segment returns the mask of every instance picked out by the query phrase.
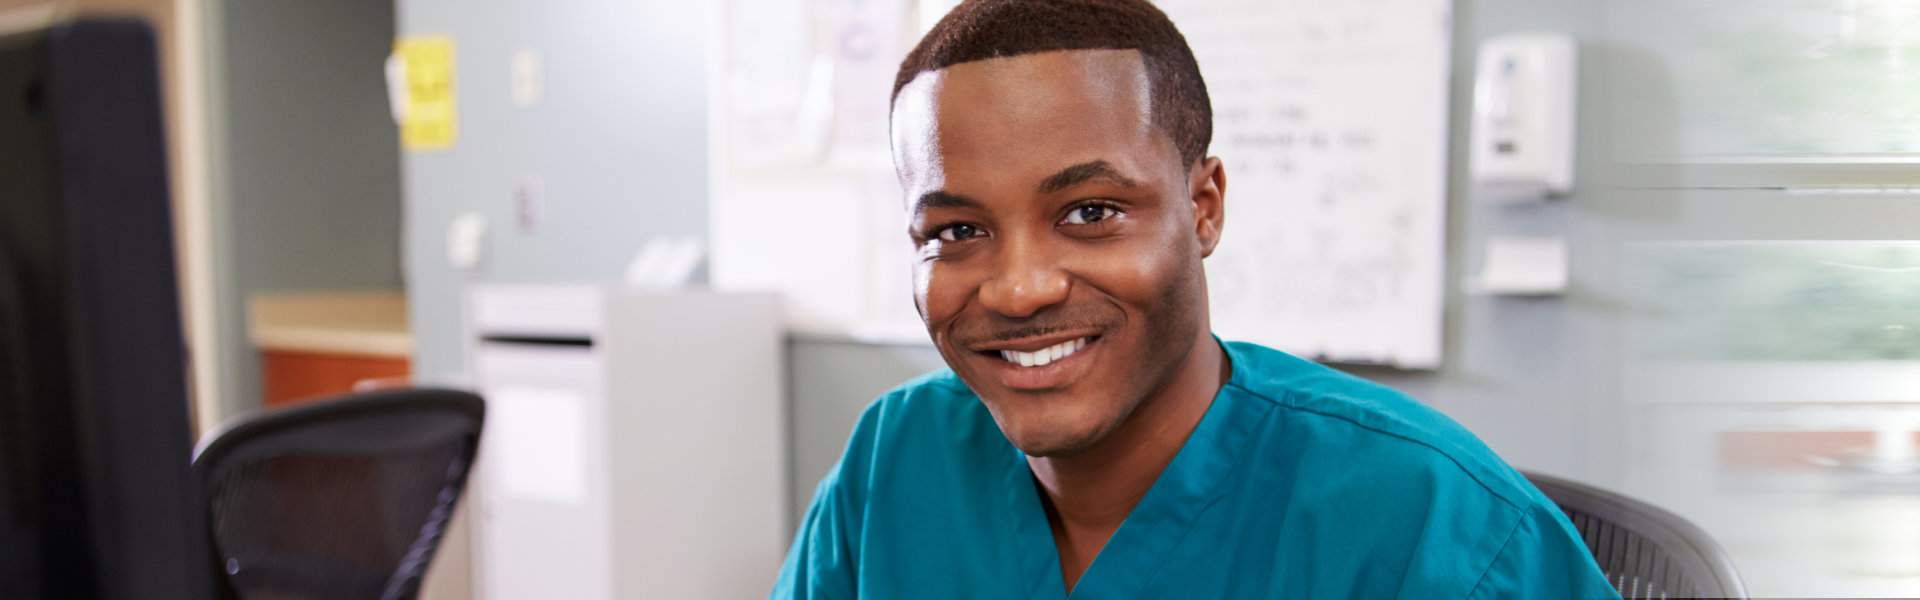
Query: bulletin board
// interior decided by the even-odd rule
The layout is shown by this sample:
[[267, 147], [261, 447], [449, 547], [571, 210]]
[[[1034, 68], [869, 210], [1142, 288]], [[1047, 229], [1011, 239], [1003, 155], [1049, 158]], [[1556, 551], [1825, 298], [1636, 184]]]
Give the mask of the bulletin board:
[[[1227, 169], [1227, 224], [1221, 247], [1206, 263], [1214, 330], [1224, 338], [1257, 342], [1310, 358], [1430, 369], [1440, 363], [1444, 255], [1447, 98], [1451, 7], [1449, 0], [1384, 0], [1332, 3], [1297, 0], [1168, 0], [1158, 3], [1182, 30], [1199, 60], [1214, 105], [1215, 131], [1210, 153], [1222, 157]], [[899, 58], [952, 3], [860, 0], [732, 0], [715, 9], [714, 95], [721, 102], [713, 117], [712, 279], [718, 288], [779, 290], [786, 295], [791, 330], [867, 341], [925, 343], [926, 335], [911, 304], [911, 247], [905, 231], [904, 205], [887, 153], [887, 102]]]

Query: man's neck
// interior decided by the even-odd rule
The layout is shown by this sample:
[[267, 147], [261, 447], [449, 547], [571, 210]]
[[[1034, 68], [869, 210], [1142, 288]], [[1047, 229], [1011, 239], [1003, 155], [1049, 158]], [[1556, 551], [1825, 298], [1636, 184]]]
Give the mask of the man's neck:
[[1208, 331], [1204, 331], [1189, 355], [1189, 362], [1158, 394], [1143, 401], [1130, 416], [1095, 447], [1068, 457], [1028, 457], [1028, 462], [1044, 495], [1069, 589], [1177, 454], [1201, 419], [1231, 372], [1224, 351]]

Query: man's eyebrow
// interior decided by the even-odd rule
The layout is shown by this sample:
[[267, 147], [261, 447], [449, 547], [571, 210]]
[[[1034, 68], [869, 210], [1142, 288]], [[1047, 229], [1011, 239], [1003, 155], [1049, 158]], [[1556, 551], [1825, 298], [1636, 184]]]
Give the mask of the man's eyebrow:
[[1096, 160], [1068, 167], [1042, 181], [1038, 188], [1040, 193], [1049, 194], [1063, 190], [1079, 184], [1095, 180], [1105, 180], [1126, 187], [1138, 187], [1135, 181], [1121, 174], [1104, 160]]
[[978, 208], [982, 206], [980, 202], [969, 197], [940, 190], [936, 190], [925, 193], [918, 197], [911, 209], [910, 213], [916, 213], [933, 208]]

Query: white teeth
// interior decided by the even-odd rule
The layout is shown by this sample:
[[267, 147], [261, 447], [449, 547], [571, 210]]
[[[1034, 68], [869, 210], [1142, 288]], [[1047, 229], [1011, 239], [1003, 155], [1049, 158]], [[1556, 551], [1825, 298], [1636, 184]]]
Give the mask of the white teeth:
[[1000, 351], [1000, 356], [1006, 361], [1019, 364], [1024, 367], [1042, 366], [1069, 356], [1085, 346], [1087, 342], [1086, 337], [1068, 341], [1032, 352], [1027, 352], [1004, 350]]

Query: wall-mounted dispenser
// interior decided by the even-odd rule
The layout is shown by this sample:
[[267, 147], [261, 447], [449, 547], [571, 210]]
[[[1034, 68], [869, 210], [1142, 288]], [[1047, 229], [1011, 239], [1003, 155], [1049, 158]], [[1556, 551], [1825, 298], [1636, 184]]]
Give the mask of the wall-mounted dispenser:
[[1559, 33], [1516, 33], [1483, 39], [1479, 47], [1472, 117], [1471, 167], [1472, 193], [1477, 200], [1495, 202], [1530, 202], [1570, 192], [1573, 185], [1577, 44], [1570, 35]]

